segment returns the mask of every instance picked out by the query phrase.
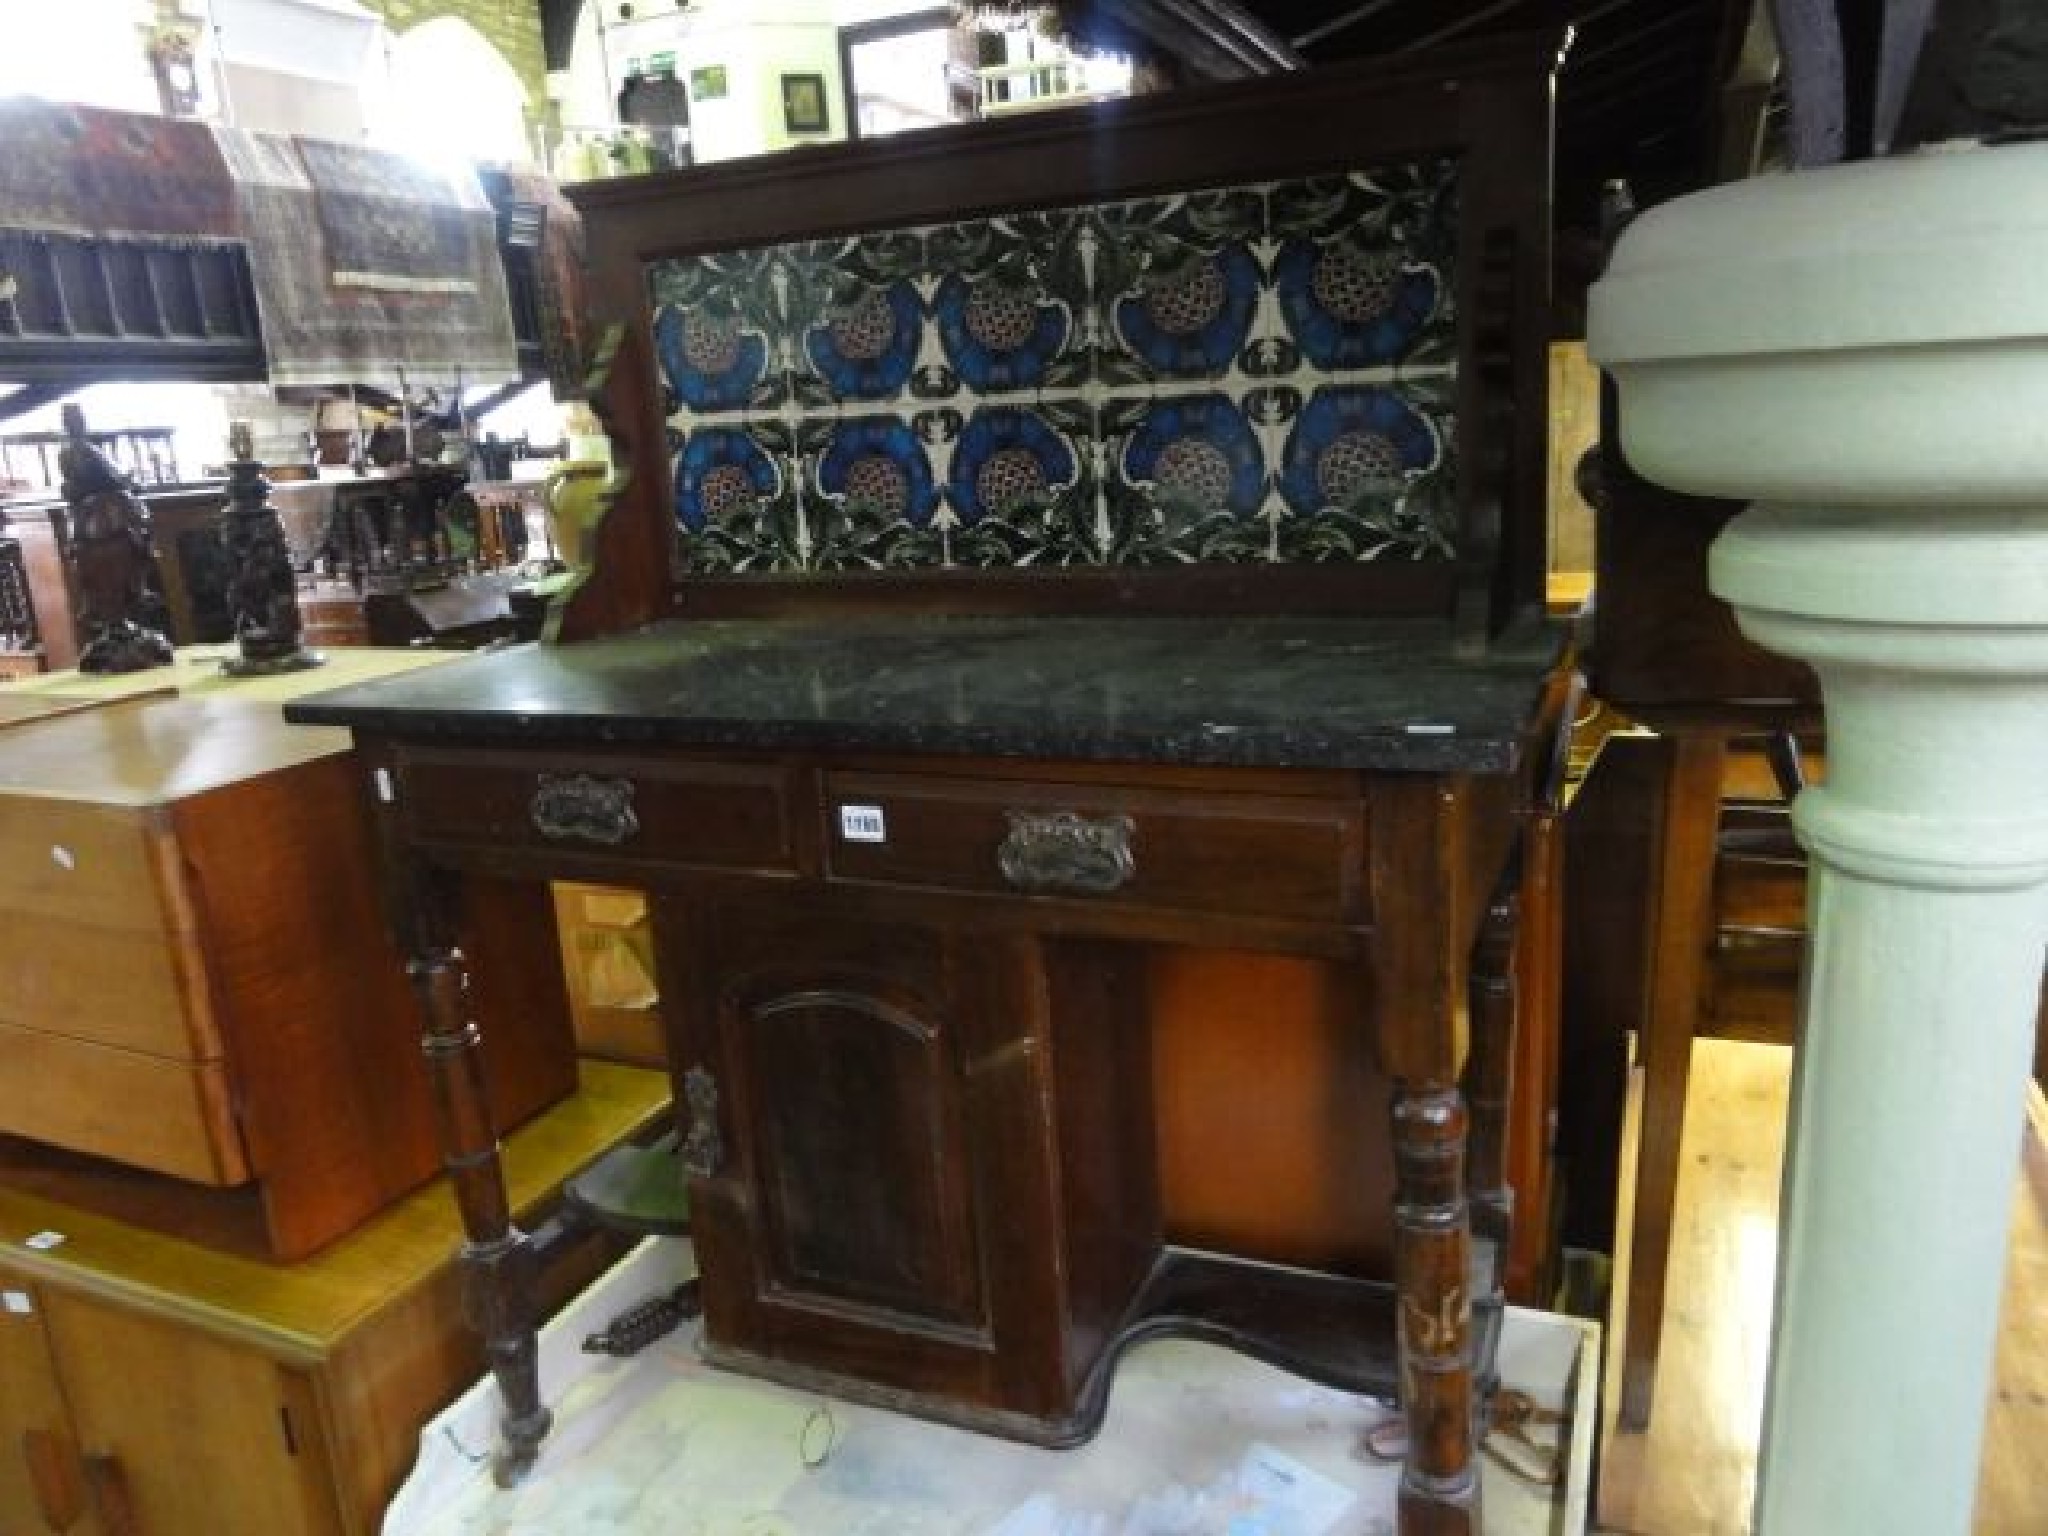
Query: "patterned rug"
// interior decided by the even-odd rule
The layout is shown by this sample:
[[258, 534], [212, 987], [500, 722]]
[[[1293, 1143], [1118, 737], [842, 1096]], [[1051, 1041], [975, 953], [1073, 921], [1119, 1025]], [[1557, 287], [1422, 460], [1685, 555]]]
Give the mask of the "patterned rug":
[[[312, 150], [326, 180], [310, 173], [306, 142], [215, 125], [212, 130], [232, 177], [240, 218], [250, 238], [252, 268], [272, 386], [366, 383], [390, 390], [403, 368], [409, 385], [452, 382], [458, 372], [465, 384], [495, 385], [518, 376], [512, 324], [492, 211], [471, 172], [408, 173], [379, 181], [394, 157], [350, 146], [324, 145]], [[347, 228], [347, 207], [364, 216], [361, 227]], [[438, 201], [429, 205], [419, 196], [432, 186]], [[421, 219], [417, 229], [400, 228], [407, 216]]]
[[233, 183], [207, 124], [14, 97], [0, 100], [0, 228], [86, 236], [145, 237], [154, 241], [228, 242], [242, 237]]
[[581, 394], [589, 359], [584, 276], [586, 252], [581, 216], [552, 179], [528, 167], [481, 166], [478, 173], [489, 199], [502, 211], [516, 205], [541, 210], [541, 242], [535, 260], [537, 320], [546, 375], [557, 398], [567, 399]]
[[296, 142], [311, 183], [332, 268], [331, 277], [336, 285], [402, 292], [467, 293], [476, 289], [466, 256], [470, 232], [466, 211], [451, 180], [424, 164], [399, 155], [354, 145], [300, 138]]

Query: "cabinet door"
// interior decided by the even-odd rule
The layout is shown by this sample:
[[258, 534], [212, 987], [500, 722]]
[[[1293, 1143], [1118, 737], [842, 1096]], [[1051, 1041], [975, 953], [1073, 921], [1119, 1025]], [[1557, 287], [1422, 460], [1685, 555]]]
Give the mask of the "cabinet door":
[[959, 1024], [942, 942], [930, 932], [879, 928], [808, 938], [774, 922], [735, 951], [753, 950], [722, 993], [720, 1021], [735, 1126], [757, 1207], [757, 1257], [765, 1290], [794, 1304], [866, 1307], [938, 1324], [977, 1328], [985, 1323], [980, 1264], [973, 1224], [955, 1034]]
[[1027, 950], [997, 937], [866, 921], [853, 912], [661, 905], [656, 906], [665, 997], [682, 997], [676, 1058], [687, 1141], [694, 1152], [693, 1229], [704, 1278], [709, 1350], [730, 1363], [771, 1362], [941, 1399], [1034, 1412], [1058, 1400], [1058, 1237], [1050, 1217], [1051, 1179], [1042, 1009], [1032, 1005]]
[[195, 1531], [262, 1532], [266, 1536], [329, 1536], [339, 1530], [325, 1448], [307, 1379], [246, 1348], [74, 1294], [45, 1288], [42, 1298], [52, 1360], [70, 1406], [90, 1501], [104, 1536], [184, 1536]]
[[41, 1293], [24, 1279], [0, 1269], [0, 1531], [7, 1536], [55, 1536], [100, 1536], [100, 1527], [90, 1516], [83, 1469], [46, 1331]]

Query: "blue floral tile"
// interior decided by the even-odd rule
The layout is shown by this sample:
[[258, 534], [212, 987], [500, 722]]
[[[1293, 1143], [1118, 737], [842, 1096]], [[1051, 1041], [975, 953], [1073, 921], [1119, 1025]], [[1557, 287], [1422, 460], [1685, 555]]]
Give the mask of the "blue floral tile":
[[1437, 314], [1444, 297], [1443, 280], [1434, 268], [1406, 260], [1397, 252], [1364, 248], [1347, 238], [1322, 244], [1294, 239], [1284, 246], [1276, 266], [1277, 291], [1289, 330], [1306, 361], [1325, 372], [1390, 364], [1404, 355]]
[[1060, 491], [1071, 487], [1078, 477], [1080, 460], [1071, 441], [1032, 410], [994, 405], [977, 410], [966, 423], [954, 453], [948, 489], [950, 503], [962, 523], [975, 524], [985, 518], [1005, 519], [1050, 502]]
[[930, 522], [937, 500], [927, 449], [910, 423], [894, 415], [851, 418], [838, 423], [817, 468], [820, 492], [861, 514], [888, 522], [921, 526]]
[[687, 307], [664, 303], [657, 312], [654, 327], [657, 354], [663, 374], [676, 402], [696, 412], [734, 411], [748, 405], [764, 381], [768, 356], [765, 335], [747, 328], [737, 310], [705, 304]]
[[1161, 500], [1176, 503], [1203, 517], [1226, 514], [1244, 518], [1258, 513], [1266, 490], [1266, 468], [1257, 438], [1241, 411], [1226, 395], [1210, 394], [1163, 401], [1151, 406], [1123, 449], [1122, 468], [1127, 481], [1149, 484]]
[[688, 435], [676, 465], [676, 516], [681, 526], [695, 532], [729, 523], [753, 511], [759, 503], [772, 499], [783, 490], [779, 469], [749, 432], [739, 427], [704, 427]]
[[783, 571], [1443, 557], [1454, 553], [1458, 511], [1451, 425], [1456, 361], [1456, 163], [1439, 158], [1398, 167], [1003, 216], [660, 262], [649, 269], [656, 356], [671, 400], [678, 536], [690, 571]]
[[1244, 245], [1232, 245], [1212, 252], [1190, 247], [1148, 269], [1138, 280], [1135, 291], [1114, 304], [1115, 331], [1128, 348], [1162, 378], [1218, 378], [1227, 371], [1249, 337], [1261, 281], [1258, 265]]
[[1291, 514], [1281, 528], [1281, 554], [1290, 559], [1365, 559], [1398, 552], [1418, 557], [1451, 554], [1452, 443], [1447, 410], [1393, 387], [1320, 388], [1309, 397], [1287, 437], [1277, 486]]
[[1259, 435], [1238, 402], [1221, 392], [1161, 399], [1139, 395], [1110, 399], [1100, 416], [1100, 429], [1110, 446], [1111, 478], [1106, 490], [1109, 559], [1120, 564], [1259, 561], [1268, 558], [1272, 530], [1264, 513], [1269, 494], [1268, 460]]
[[1035, 288], [1011, 284], [997, 275], [969, 276], [955, 272], [940, 282], [933, 307], [944, 354], [958, 381], [977, 393], [992, 394], [1041, 387], [1048, 382], [1052, 364], [1066, 349], [1073, 328], [1070, 314], [1061, 306], [1044, 301]]
[[919, 354], [924, 321], [923, 304], [909, 280], [899, 280], [882, 287], [863, 287], [831, 304], [803, 336], [804, 353], [838, 401], [881, 401], [896, 398], [908, 383]]
[[789, 461], [773, 434], [738, 425], [703, 426], [685, 434], [672, 466], [679, 548], [684, 569], [699, 572], [796, 569], [802, 564], [803, 539], [799, 495]]
[[952, 450], [946, 493], [953, 528], [947, 545], [955, 564], [986, 566], [1038, 566], [1100, 563], [1103, 555], [1096, 514], [1095, 442], [1092, 436], [1093, 409], [1076, 401], [1039, 407], [983, 406], [966, 419]]
[[1221, 378], [1229, 371], [1252, 334], [1266, 280], [1254, 246], [1265, 225], [1266, 195], [1261, 187], [1216, 190], [1098, 206], [1088, 211], [1098, 383], [1114, 389], [1160, 380]]
[[1448, 364], [1455, 355], [1455, 316], [1452, 298], [1457, 246], [1456, 166], [1447, 160], [1431, 160], [1348, 176], [1308, 178], [1272, 188], [1268, 235], [1280, 248], [1273, 273], [1288, 338], [1311, 367], [1324, 372]]

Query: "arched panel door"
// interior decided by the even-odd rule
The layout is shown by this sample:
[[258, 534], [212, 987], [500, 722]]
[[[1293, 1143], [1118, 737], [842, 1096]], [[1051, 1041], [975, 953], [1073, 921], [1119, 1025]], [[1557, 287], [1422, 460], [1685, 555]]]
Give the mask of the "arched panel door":
[[[898, 950], [888, 980], [862, 968], [831, 964], [758, 977], [727, 1001], [725, 1034], [747, 1114], [746, 1146], [763, 1242], [757, 1254], [766, 1288], [788, 1299], [877, 1307], [946, 1324], [978, 1329], [986, 1320], [968, 1181], [970, 1162], [962, 1121], [959, 1076], [942, 986], [922, 995], [901, 986], [904, 974], [939, 982], [937, 956], [905, 956]], [[917, 948], [929, 938], [898, 934], [896, 938]]]
[[[694, 899], [678, 892], [653, 903], [690, 1192], [692, 1235], [703, 1283], [705, 1355], [715, 1363], [1031, 1438], [1071, 1440], [1078, 1380], [1148, 1267], [1158, 1227], [1147, 1178], [1113, 1176], [1116, 1154], [1060, 1121], [1053, 1068], [1064, 1059], [1075, 1097], [1127, 1106], [1146, 1086], [1126, 966], [1099, 946], [1051, 959], [1036, 937], [951, 924], [873, 920], [859, 902], [781, 903]], [[1087, 1165], [1062, 1175], [1063, 1133]], [[1064, 1056], [1053, 1047], [1056, 1014], [1072, 1045]], [[1110, 1110], [1112, 1126], [1143, 1119]]]

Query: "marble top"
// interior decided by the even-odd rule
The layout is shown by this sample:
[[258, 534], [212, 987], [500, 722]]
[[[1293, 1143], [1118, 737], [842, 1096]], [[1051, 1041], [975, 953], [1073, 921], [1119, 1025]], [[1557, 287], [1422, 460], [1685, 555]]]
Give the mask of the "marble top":
[[1535, 623], [1478, 647], [1438, 619], [891, 617], [818, 620], [674, 621], [574, 646], [512, 648], [407, 677], [307, 697], [287, 705], [288, 719], [410, 738], [517, 744], [639, 743], [767, 750], [848, 750], [1169, 763], [1445, 772], [1510, 772], [1564, 641], [1560, 627]]

